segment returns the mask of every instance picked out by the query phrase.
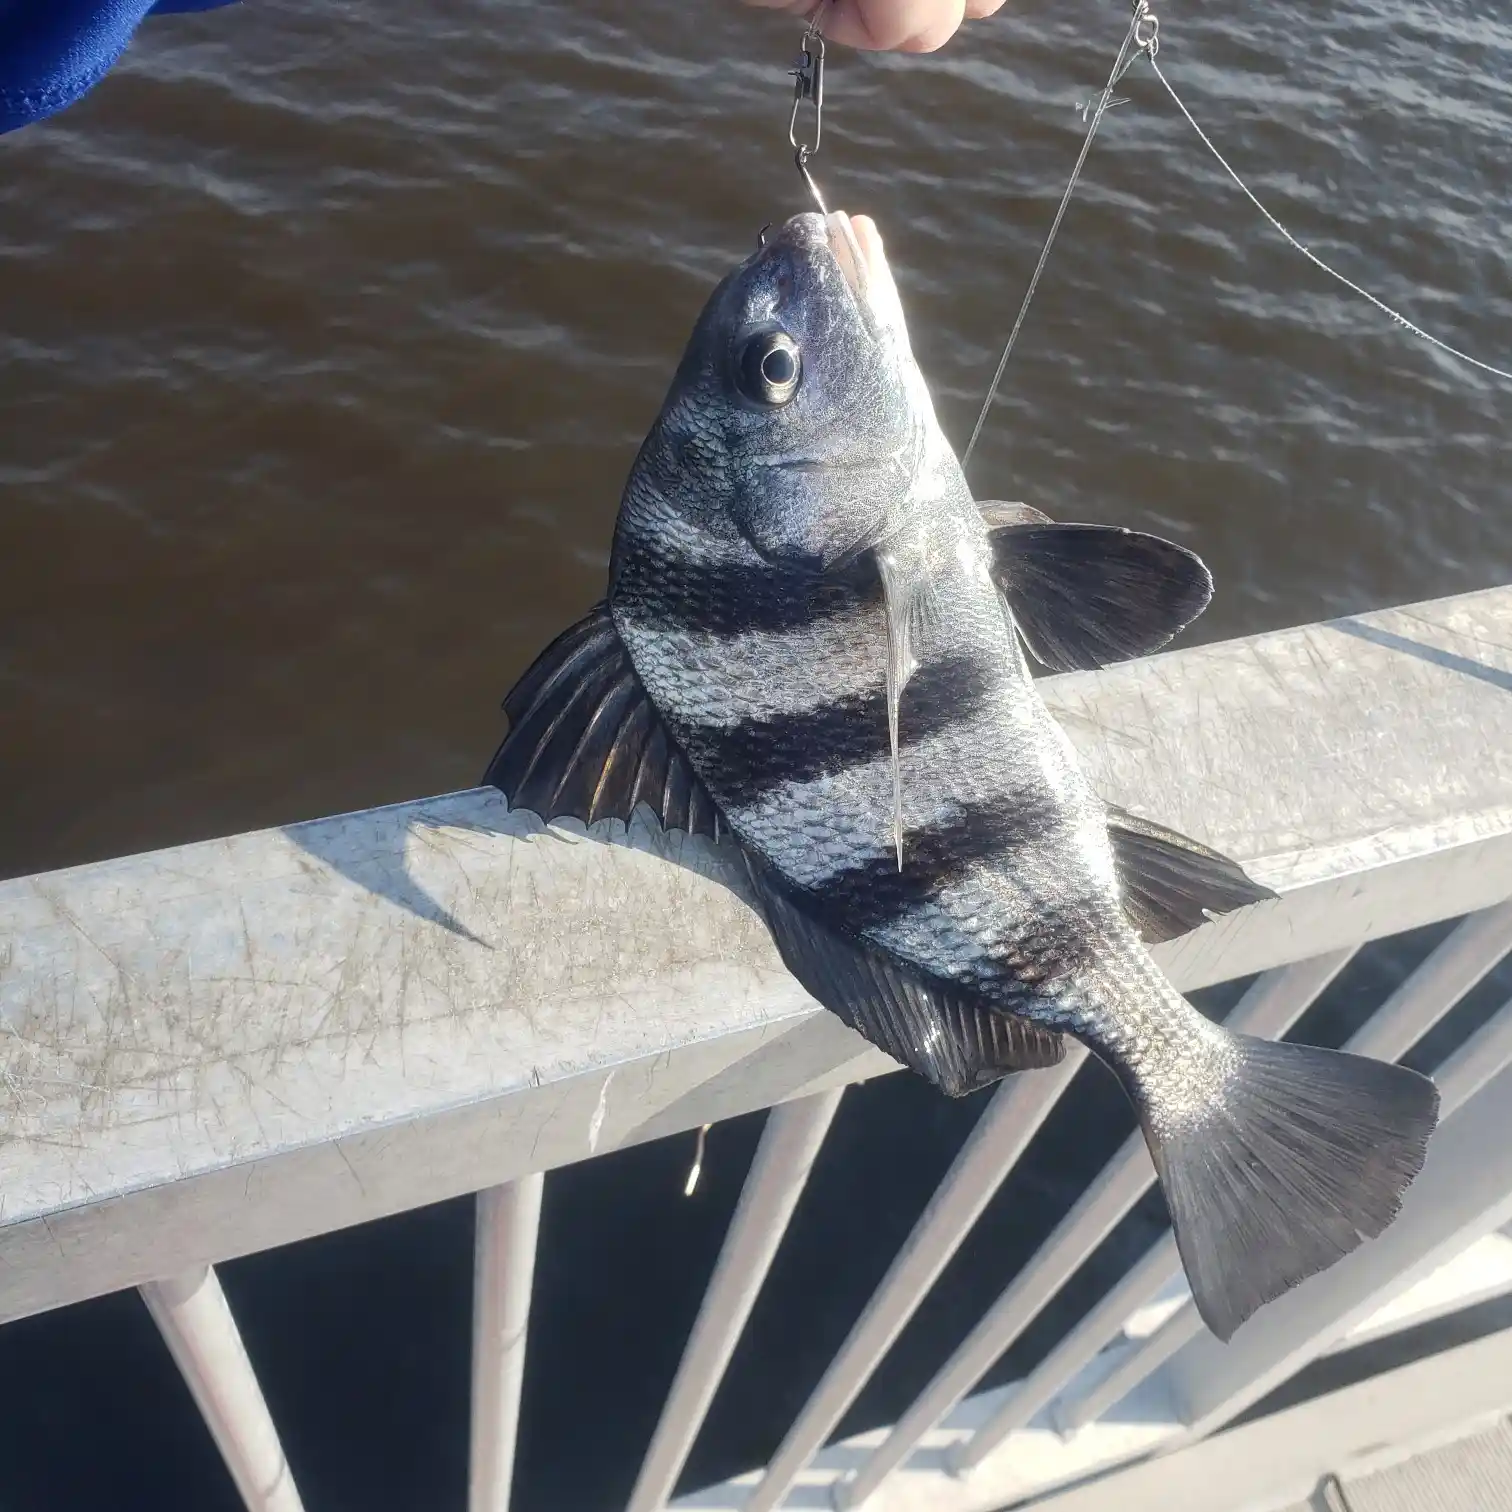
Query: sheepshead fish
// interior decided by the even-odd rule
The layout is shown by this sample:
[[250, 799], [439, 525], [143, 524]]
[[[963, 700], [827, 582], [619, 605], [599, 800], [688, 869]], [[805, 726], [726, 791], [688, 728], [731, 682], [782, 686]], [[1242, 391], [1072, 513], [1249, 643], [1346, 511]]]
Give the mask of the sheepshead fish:
[[1057, 524], [1023, 505], [977, 504], [933, 413], [876, 230], [868, 220], [803, 214], [790, 221], [713, 291], [627, 483], [616, 527], [606, 600], [546, 649], [504, 702], [511, 728], [484, 779], [542, 818], [625, 819], [643, 803], [668, 827], [737, 840], [784, 962], [819, 1003], [950, 1096], [1062, 1058], [1068, 1034], [1110, 1066], [1134, 1105], [1153, 1156], [1193, 1295], [1207, 1325], [1224, 1340], [1259, 1307], [1386, 1228], [1422, 1165], [1439, 1106], [1433, 1082], [1405, 1068], [1335, 1052], [1244, 1037], [1209, 1022], [1168, 984], [1145, 947], [1270, 894], [1223, 855], [1100, 801], [1035, 688], [1025, 650], [1050, 669], [1092, 667], [1157, 649], [1204, 608], [1212, 589], [1205, 567], [1185, 549], [1132, 531]]

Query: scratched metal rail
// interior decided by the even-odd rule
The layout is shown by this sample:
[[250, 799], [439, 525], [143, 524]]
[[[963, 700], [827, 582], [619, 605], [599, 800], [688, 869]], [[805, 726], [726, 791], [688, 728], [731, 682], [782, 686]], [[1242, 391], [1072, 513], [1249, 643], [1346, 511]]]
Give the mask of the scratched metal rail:
[[[831, 1444], [837, 1426], [1062, 1096], [1081, 1087], [1075, 1063], [1004, 1082], [768, 1464], [722, 1485], [678, 1493], [678, 1478], [787, 1230], [847, 1087], [897, 1068], [812, 1004], [782, 969], [723, 852], [649, 830], [544, 828], [488, 791], [467, 792], [0, 883], [0, 1018], [5, 1140], [0, 1146], [0, 1320], [139, 1287], [248, 1509], [295, 1512], [299, 1425], [274, 1422], [217, 1278], [216, 1264], [459, 1195], [477, 1193], [470, 1483], [472, 1512], [507, 1507], [522, 1397], [529, 1412], [531, 1279], [553, 1267], [540, 1225], [548, 1173], [673, 1133], [772, 1108], [628, 1507], [712, 1512], [826, 1506], [987, 1512], [1011, 1502], [1092, 1510], [1196, 1503], [1171, 1489], [1198, 1475], [1212, 1512], [1297, 1500], [1321, 1476], [1476, 1427], [1512, 1406], [1512, 1332], [1490, 1332], [1371, 1379], [1368, 1403], [1345, 1387], [1293, 1405], [1286, 1433], [1256, 1422], [1212, 1438], [1308, 1365], [1512, 1294], [1512, 1006], [1485, 1015], [1435, 1068], [1447, 1112], [1424, 1172], [1388, 1233], [1267, 1309], [1224, 1348], [1197, 1325], [1168, 1236], [1157, 1236], [1018, 1383], [973, 1390], [1154, 1183], [1137, 1135], [1114, 1155], [892, 1426]], [[1351, 1048], [1392, 1060], [1410, 1053], [1508, 954], [1512, 921], [1512, 589], [1490, 591], [1148, 658], [1043, 685], [1104, 795], [1228, 850], [1282, 895], [1158, 949], [1183, 991], [1253, 976], [1229, 1018], [1257, 1033], [1285, 1034], [1366, 943], [1447, 919], [1461, 921], [1350, 1038]], [[1217, 1452], [1248, 1501], [1224, 1501]]]

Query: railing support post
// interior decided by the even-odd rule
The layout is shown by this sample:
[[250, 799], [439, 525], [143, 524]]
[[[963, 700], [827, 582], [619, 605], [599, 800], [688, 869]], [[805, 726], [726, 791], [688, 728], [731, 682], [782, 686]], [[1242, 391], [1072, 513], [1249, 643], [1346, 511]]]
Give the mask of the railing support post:
[[142, 1285], [140, 1293], [182, 1374], [236, 1484], [248, 1512], [302, 1512], [301, 1502], [277, 1433], [240, 1334], [213, 1267], [201, 1267], [174, 1277]]
[[771, 1111], [718, 1260], [631, 1497], [628, 1512], [661, 1512], [683, 1466], [763, 1284], [843, 1094], [841, 1088], [783, 1104]]
[[469, 1491], [469, 1512], [508, 1512], [515, 1461], [527, 1337], [544, 1177], [540, 1173], [477, 1193], [474, 1257], [474, 1304]]

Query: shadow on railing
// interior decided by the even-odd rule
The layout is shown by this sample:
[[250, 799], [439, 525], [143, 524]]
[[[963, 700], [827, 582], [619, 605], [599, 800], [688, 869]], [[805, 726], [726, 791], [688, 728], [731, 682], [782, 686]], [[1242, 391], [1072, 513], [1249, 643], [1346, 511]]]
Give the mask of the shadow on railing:
[[[543, 1173], [602, 1152], [773, 1107], [629, 1510], [667, 1506], [848, 1084], [898, 1068], [809, 1001], [781, 966], [730, 852], [647, 825], [550, 828], [477, 790], [0, 885], [0, 1061], [13, 1115], [1, 1153], [0, 1320], [139, 1285], [250, 1508], [296, 1512], [299, 1497], [213, 1268], [215, 1262], [464, 1193], [478, 1193], [472, 1507], [502, 1512], [508, 1500]], [[1273, 1431], [1274, 1412], [1215, 1436], [1314, 1359], [1512, 1291], [1512, 1038], [1512, 1010], [1486, 1017], [1436, 1071], [1447, 1116], [1399, 1220], [1382, 1236], [1269, 1307], [1224, 1347], [1204, 1332], [1180, 1289], [1170, 1235], [1157, 1239], [1015, 1386], [971, 1393], [1154, 1183], [1137, 1134], [1115, 1154], [895, 1425], [825, 1445], [1070, 1084], [1080, 1058], [1002, 1083], [768, 1467], [677, 1503], [703, 1509], [844, 1506], [977, 1512], [1032, 1499], [1062, 1511], [1192, 1505], [1243, 1455], [1248, 1493], [1318, 1473], [1319, 1432]], [[1357, 1032], [1348, 1048], [1392, 1061], [1409, 1052], [1512, 948], [1512, 684], [1512, 589], [1185, 651], [1040, 684], [1105, 796], [1231, 853], [1281, 895], [1156, 950], [1182, 991], [1255, 976], [1229, 1020], [1266, 1036], [1285, 1035], [1364, 943], [1438, 921], [1462, 920]], [[1328, 1423], [1337, 1456], [1438, 1433], [1512, 1401], [1512, 1342], [1502, 1335], [1460, 1343], [1457, 1374], [1435, 1356], [1381, 1377], [1368, 1411], [1348, 1386], [1290, 1412]]]

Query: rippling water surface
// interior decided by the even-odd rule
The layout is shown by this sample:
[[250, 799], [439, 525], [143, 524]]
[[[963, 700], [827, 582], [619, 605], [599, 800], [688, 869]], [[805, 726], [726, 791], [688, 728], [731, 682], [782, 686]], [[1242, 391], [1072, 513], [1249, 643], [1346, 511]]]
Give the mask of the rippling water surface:
[[[501, 732], [498, 699], [535, 652], [601, 592], [618, 492], [704, 295], [767, 222], [804, 206], [784, 143], [794, 28], [721, 0], [261, 4], [153, 23], [97, 95], [55, 121], [0, 141], [0, 868], [9, 875], [472, 784]], [[973, 471], [979, 494], [1034, 501], [1059, 517], [1142, 525], [1191, 544], [1213, 567], [1219, 593], [1194, 633], [1210, 639], [1512, 580], [1506, 429], [1512, 392], [1405, 336], [1282, 245], [1224, 178], [1142, 65], [1103, 127]], [[1250, 184], [1304, 241], [1447, 340], [1508, 367], [1512, 349], [1508, 136], [1512, 121], [1512, 27], [1469, 2], [1279, 0], [1265, 7], [1169, 6], [1161, 64]], [[879, 218], [944, 422], [963, 441], [1079, 145], [1079, 106], [1104, 79], [1127, 15], [1106, 0], [1023, 0], [930, 59], [833, 54], [821, 177], [832, 202]], [[465, 1431], [466, 1245], [459, 1208], [407, 1220], [415, 1242], [391, 1268], [343, 1235], [228, 1275], [285, 1408], [295, 1465], [324, 1489], [312, 1506], [433, 1506], [456, 1493]], [[595, 1324], [617, 1365], [565, 1344], [538, 1361], [539, 1419], [526, 1422], [525, 1504], [607, 1506], [628, 1482], [754, 1134], [734, 1129], [700, 1205], [613, 1204], [614, 1156], [589, 1214], [560, 1182], [558, 1228], [612, 1248], [640, 1221], [639, 1279]], [[804, 1212], [830, 1236], [786, 1281], [861, 1294], [901, 1238], [967, 1116], [890, 1079], [911, 1111], [834, 1141], [872, 1164], [843, 1206]], [[79, 1367], [111, 1332], [158, 1360], [126, 1298], [1, 1334], [108, 1435], [121, 1401]], [[763, 1454], [858, 1304], [843, 1301], [805, 1334], [810, 1377], [747, 1375], [722, 1398], [701, 1479]], [[306, 1432], [299, 1410], [344, 1399], [298, 1351], [302, 1308], [322, 1337], [380, 1353], [400, 1395], [352, 1396], [350, 1454], [329, 1418]], [[132, 1447], [189, 1478], [182, 1505], [225, 1504], [212, 1450], [187, 1414], [181, 1438]], [[541, 1308], [582, 1317], [593, 1275], [545, 1277]], [[979, 1303], [945, 1298], [930, 1316], [931, 1366]], [[433, 1302], [437, 1333], [387, 1338], [378, 1297], [412, 1320]], [[997, 1216], [995, 1274], [1022, 1239], [1011, 1208]], [[683, 1149], [638, 1159], [663, 1161], [668, 1192], [681, 1185]]]
[[[600, 591], [618, 492], [704, 294], [767, 221], [803, 206], [784, 142], [791, 27], [719, 0], [572, 3], [264, 4], [151, 24], [109, 85], [66, 116], [0, 142], [0, 775], [0, 869], [13, 873], [446, 789], [475, 780], [501, 726], [497, 700], [532, 654]], [[1219, 589], [1199, 632], [1216, 637], [1512, 579], [1504, 423], [1512, 395], [1392, 328], [1277, 241], [1204, 152], [1151, 76], [1136, 67], [1096, 146], [974, 472], [979, 492], [1172, 533], [1208, 558]], [[1455, 344], [1512, 359], [1507, 146], [1512, 102], [1512, 29], [1463, 2], [1421, 7], [1353, 0], [1327, 9], [1281, 2], [1239, 22], [1208, 6], [1166, 14], [1163, 64], [1194, 110], [1296, 234]], [[1078, 146], [1078, 106], [1104, 78], [1125, 18], [1101, 0], [1027, 0], [930, 59], [834, 56], [822, 178], [832, 200], [880, 219], [947, 428], [962, 440]]]

